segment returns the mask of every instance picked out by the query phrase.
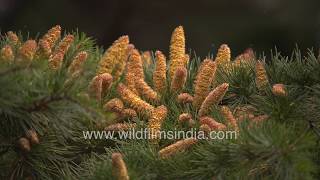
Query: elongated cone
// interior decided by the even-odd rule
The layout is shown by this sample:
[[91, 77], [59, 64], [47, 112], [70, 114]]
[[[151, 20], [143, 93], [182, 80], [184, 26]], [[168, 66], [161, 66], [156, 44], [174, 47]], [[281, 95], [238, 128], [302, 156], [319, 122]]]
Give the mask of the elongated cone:
[[36, 51], [37, 45], [36, 41], [32, 40], [28, 40], [19, 48], [18, 52], [18, 56], [17, 61], [19, 63], [26, 64], [30, 63], [33, 59]]
[[156, 63], [155, 70], [153, 74], [153, 84], [156, 91], [161, 94], [165, 91], [166, 87], [166, 58], [162, 53], [161, 51], [156, 51], [155, 56], [156, 54]]
[[234, 117], [230, 109], [226, 106], [222, 106], [221, 108], [221, 112], [228, 124], [229, 127], [230, 125], [233, 129], [238, 131], [239, 129], [237, 122], [237, 121]]
[[82, 72], [84, 62], [85, 62], [88, 56], [88, 53], [84, 51], [82, 51], [78, 53], [73, 59], [71, 64], [68, 68], [68, 73], [71, 75], [76, 74], [74, 73]]
[[5, 61], [6, 62], [12, 62], [14, 59], [14, 54], [12, 49], [10, 45], [6, 45], [1, 49], [0, 54], [0, 59]]
[[116, 124], [112, 124], [108, 126], [103, 130], [107, 131], [127, 131], [136, 127], [136, 123], [114, 123]]
[[129, 43], [129, 37], [127, 36], [121, 36], [120, 38], [115, 41], [114, 42], [106, 51], [100, 60], [97, 72], [99, 74], [107, 73], [111, 74], [114, 73], [115, 78], [113, 79], [118, 80], [118, 79], [122, 73], [125, 67], [127, 59], [127, 51]]
[[177, 100], [178, 103], [185, 104], [192, 103], [193, 101], [193, 97], [188, 93], [182, 93], [178, 95]]
[[89, 89], [94, 97], [100, 102], [101, 102], [103, 94], [111, 87], [113, 78], [112, 77], [109, 73], [105, 73], [103, 74], [97, 75], [93, 78], [91, 82], [90, 81]]
[[74, 36], [70, 34], [68, 34], [63, 38], [55, 50], [52, 54], [49, 59], [49, 65], [50, 69], [55, 70], [57, 70], [61, 68], [63, 62], [64, 56], [73, 42], [74, 40]]
[[144, 82], [144, 74], [142, 60], [138, 50], [134, 49], [132, 49], [130, 53], [130, 54], [127, 67], [126, 80], [126, 84], [128, 88], [136, 94], [139, 95], [139, 93], [137, 89], [136, 84], [138, 80], [143, 80]]
[[203, 102], [201, 106], [199, 112], [199, 117], [207, 115], [210, 111], [210, 108], [214, 105], [218, 105], [218, 104], [223, 98], [228, 89], [229, 85], [228, 83], [223, 83], [210, 92]]
[[181, 67], [177, 68], [175, 75], [172, 81], [171, 82], [171, 91], [175, 93], [177, 93], [181, 91], [184, 87], [185, 83], [187, 79], [187, 69], [184, 67]]
[[132, 63], [130, 69], [134, 74], [136, 78], [136, 80], [140, 79], [144, 79], [144, 73], [142, 59], [140, 55], [140, 54], [137, 49], [133, 49], [129, 58], [129, 62], [130, 60]]
[[139, 113], [147, 116], [148, 118], [154, 109], [154, 107], [141, 99], [141, 98], [131, 91], [128, 87], [121, 83], [120, 82], [117, 88], [117, 91], [120, 96], [124, 102], [128, 104], [135, 110]]
[[217, 55], [215, 59], [215, 62], [218, 64], [216, 65], [221, 65], [229, 63], [231, 58], [231, 53], [230, 49], [227, 44], [222, 44], [218, 50]]
[[112, 153], [112, 158], [111, 156], [112, 162], [112, 173], [115, 179], [117, 180], [129, 180], [129, 178], [126, 165], [123, 159], [122, 154], [118, 153]]
[[170, 79], [172, 80], [174, 77], [174, 75], [178, 67], [184, 67], [185, 65], [185, 40], [184, 31], [182, 26], [178, 26], [173, 32], [171, 37], [170, 48]]
[[143, 79], [140, 79], [136, 80], [136, 89], [137, 89], [139, 94], [144, 97], [150, 101], [154, 102], [158, 102], [160, 101], [160, 97], [157, 92], [155, 92]]
[[127, 48], [127, 55], [126, 59], [127, 61], [127, 67], [125, 75], [125, 83], [130, 90], [134, 92], [134, 93], [138, 95], [138, 92], [135, 87], [135, 78], [136, 78], [133, 70], [134, 70], [133, 62], [129, 60], [130, 56], [134, 49], [135, 48], [133, 44], [129, 44]]
[[12, 45], [14, 46], [20, 43], [19, 39], [17, 35], [17, 34], [12, 31], [8, 31], [7, 33], [7, 37], [11, 44]]
[[26, 137], [28, 138], [32, 145], [33, 144], [34, 145], [35, 144], [39, 144], [40, 143], [38, 135], [36, 131], [34, 130], [28, 130], [26, 133]]
[[284, 84], [274, 84], [272, 89], [272, 93], [276, 96], [287, 96], [287, 94]]
[[57, 40], [60, 38], [61, 34], [61, 27], [58, 25], [57, 25], [53, 27], [39, 40], [39, 48], [40, 52], [44, 54], [47, 58], [48, 57], [50, 56], [52, 52], [52, 48], [53, 48]]
[[211, 62], [208, 58], [208, 60], [205, 59], [200, 65], [197, 71], [197, 74], [195, 79], [194, 84], [197, 84], [198, 78], [199, 80], [200, 72], [202, 72], [203, 67], [207, 66], [207, 64]]
[[[135, 50], [132, 50], [129, 60], [129, 62], [128, 71], [132, 73], [131, 79], [132, 78], [133, 79], [134, 87], [138, 92], [141, 95], [151, 101], [157, 102], [160, 100], [159, 96], [144, 80], [144, 75], [142, 61], [141, 57], [138, 51], [139, 50], [133, 49]], [[127, 82], [128, 83], [133, 86], [131, 83]]]
[[131, 67], [132, 62], [129, 61], [127, 64], [127, 71], [125, 75], [126, 75], [125, 78], [125, 83], [128, 88], [133, 92], [138, 95], [139, 95], [138, 91], [135, 87], [135, 79], [136, 79], [135, 75], [133, 71], [129, 70], [129, 67]]
[[150, 138], [151, 143], [156, 144], [158, 143], [160, 139], [159, 138], [160, 134], [161, 126], [167, 115], [167, 108], [163, 105], [158, 107], [152, 112], [152, 113], [150, 118], [148, 122], [148, 127]]
[[216, 64], [211, 60], [207, 59], [203, 61], [204, 65], [200, 70], [198, 73], [196, 82], [194, 88], [195, 86], [195, 91], [193, 103], [193, 106], [198, 109], [202, 103], [203, 101], [207, 96], [209, 92], [209, 89], [213, 79], [215, 76], [216, 68]]
[[[128, 54], [131, 54], [131, 52], [134, 48], [135, 47], [131, 45], [133, 44], [128, 44], [125, 50], [125, 53], [120, 55], [118, 62], [115, 66], [113, 70], [114, 71], [114, 75], [117, 81], [123, 73], [126, 67], [127, 62], [129, 57]], [[123, 53], [122, 51], [119, 52]]]
[[218, 122], [214, 119], [210, 117], [206, 116], [204, 116], [200, 118], [200, 124], [203, 125], [207, 125], [210, 129], [211, 130], [222, 130], [226, 129], [226, 126], [223, 124]]
[[186, 139], [180, 140], [160, 150], [159, 153], [158, 153], [161, 158], [169, 158], [169, 157], [174, 155], [180, 152], [182, 152], [186, 150], [198, 142], [198, 140], [193, 138], [188, 138]]
[[260, 90], [264, 90], [269, 83], [266, 71], [264, 67], [264, 65], [261, 61], [257, 61], [255, 71], [256, 69], [256, 85], [259, 91]]

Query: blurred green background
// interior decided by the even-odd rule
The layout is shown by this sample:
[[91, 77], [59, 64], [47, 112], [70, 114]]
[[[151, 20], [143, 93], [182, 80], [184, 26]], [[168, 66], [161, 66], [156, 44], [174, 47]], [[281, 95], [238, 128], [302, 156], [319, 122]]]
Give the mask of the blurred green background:
[[60, 24], [66, 31], [78, 29], [95, 38], [98, 44], [107, 47], [121, 35], [128, 34], [132, 43], [141, 50], [153, 50], [158, 49], [168, 52], [171, 32], [178, 25], [184, 25], [187, 41], [187, 48], [196, 51], [199, 56], [205, 56], [210, 52], [214, 53], [221, 43], [226, 43], [232, 48], [232, 56], [235, 56], [250, 46], [258, 53], [270, 54], [270, 50], [276, 48], [284, 54], [290, 55], [297, 43], [305, 53], [308, 47], [318, 51], [320, 43], [320, 0], [199, 0], [195, 1], [167, 0], [156, 1], [151, 0], [54, 0], [0, 0], [0, 26], [2, 33], [11, 30], [16, 31], [20, 30], [30, 32], [31, 36], [44, 33], [55, 24]]

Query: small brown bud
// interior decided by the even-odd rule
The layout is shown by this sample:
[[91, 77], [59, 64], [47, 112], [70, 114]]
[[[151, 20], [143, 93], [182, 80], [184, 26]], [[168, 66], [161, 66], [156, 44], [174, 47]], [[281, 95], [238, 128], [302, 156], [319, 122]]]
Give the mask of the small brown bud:
[[40, 143], [38, 135], [36, 131], [34, 130], [28, 130], [26, 133], [26, 137], [30, 140], [31, 144], [39, 144]]
[[117, 113], [121, 113], [121, 112], [123, 109], [124, 105], [122, 101], [118, 98], [114, 98], [110, 100], [104, 105], [104, 110], [107, 111], [115, 112]]
[[25, 151], [23, 152], [27, 152], [31, 151], [31, 146], [30, 141], [26, 138], [23, 137], [18, 140], [18, 144], [21, 150]]
[[178, 67], [175, 73], [173, 80], [171, 82], [171, 91], [177, 93], [183, 89], [187, 78], [187, 69], [184, 67]]
[[179, 94], [177, 98], [177, 102], [183, 104], [192, 103], [193, 101], [193, 96], [192, 96], [188, 93], [183, 93]]
[[188, 113], [183, 113], [179, 115], [179, 123], [189, 122], [192, 118], [192, 115]]
[[284, 84], [274, 84], [272, 89], [272, 93], [276, 96], [287, 96], [287, 94]]
[[202, 117], [200, 119], [200, 124], [203, 125], [205, 124], [209, 126], [211, 130], [222, 130], [226, 129], [226, 126], [223, 124], [218, 122], [214, 119], [210, 117], [206, 116]]

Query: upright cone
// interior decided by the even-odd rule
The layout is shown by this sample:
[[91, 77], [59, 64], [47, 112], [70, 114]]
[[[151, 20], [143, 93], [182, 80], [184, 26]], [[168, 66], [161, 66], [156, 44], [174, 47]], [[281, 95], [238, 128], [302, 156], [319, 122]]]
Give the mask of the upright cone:
[[153, 75], [153, 84], [156, 91], [161, 94], [166, 90], [166, 59], [164, 55], [163, 55], [161, 51], [156, 51], [155, 56], [156, 54], [156, 64], [155, 69]]
[[209, 89], [211, 85], [213, 79], [215, 75], [216, 69], [216, 63], [209, 59], [205, 59], [203, 63], [204, 64], [199, 70], [196, 81], [194, 86], [195, 90], [194, 98], [193, 102], [193, 106], [198, 109], [208, 94], [209, 93]]
[[127, 53], [127, 49], [129, 44], [129, 37], [127, 36], [122, 36], [112, 44], [106, 51], [100, 60], [99, 66], [97, 72], [99, 74], [108, 73], [112, 75], [114, 75], [114, 80], [118, 80], [124, 69], [126, 64]]
[[171, 37], [170, 48], [170, 79], [173, 80], [174, 76], [175, 73], [178, 67], [184, 67], [185, 65], [185, 40], [184, 31], [182, 26], [178, 26], [173, 32]]

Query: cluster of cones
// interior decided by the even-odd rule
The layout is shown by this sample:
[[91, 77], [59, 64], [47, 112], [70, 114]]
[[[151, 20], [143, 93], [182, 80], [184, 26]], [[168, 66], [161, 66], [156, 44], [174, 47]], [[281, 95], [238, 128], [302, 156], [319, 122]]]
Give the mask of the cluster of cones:
[[[200, 65], [193, 85], [194, 95], [183, 92], [189, 74], [187, 67], [191, 58], [186, 54], [184, 30], [181, 25], [173, 31], [170, 44], [169, 66], [164, 54], [160, 51], [155, 51], [155, 58], [148, 52], [140, 53], [129, 41], [129, 36], [122, 36], [108, 48], [100, 60], [96, 75], [91, 81], [89, 87], [90, 95], [103, 105], [104, 110], [115, 113], [119, 121], [106, 127], [105, 130], [112, 131], [124, 131], [136, 127], [135, 118], [142, 117], [148, 119], [148, 128], [151, 134], [150, 142], [158, 145], [161, 127], [167, 116], [169, 110], [166, 106], [161, 105], [162, 97], [169, 93], [179, 103], [184, 105], [191, 104], [195, 112], [195, 119], [188, 113], [182, 113], [177, 121], [194, 126], [198, 122], [202, 130], [206, 132], [217, 130], [224, 130], [229, 128], [239, 131], [238, 123], [243, 119], [248, 118], [256, 122], [262, 121], [269, 118], [265, 115], [255, 117], [253, 108], [248, 106], [239, 108], [232, 112], [228, 106], [218, 106], [229, 89], [229, 83], [224, 83], [216, 85], [215, 76], [217, 69], [222, 68], [226, 73], [230, 68], [234, 68], [248, 64], [255, 64], [256, 86], [259, 91], [265, 90], [269, 85], [266, 69], [263, 61], [257, 61], [252, 50], [248, 49], [231, 61], [231, 55], [230, 48], [225, 44], [221, 45], [214, 60], [207, 58]], [[61, 39], [61, 26], [55, 26], [46, 33], [39, 41], [29, 40], [22, 42], [16, 34], [12, 32], [6, 33], [7, 43], [0, 51], [0, 59], [8, 63], [29, 64], [34, 60], [47, 57], [50, 69], [57, 70], [62, 67], [65, 55], [74, 42], [74, 35], [68, 34]], [[164, 159], [184, 150], [197, 143], [197, 139], [190, 138], [181, 140], [160, 150], [158, 155]], [[76, 54], [68, 68], [68, 74], [72, 77], [80, 76], [82, 67], [88, 56], [88, 52], [82, 51]], [[120, 169], [117, 176], [121, 179], [129, 179], [121, 154], [114, 154], [112, 158], [115, 169]], [[224, 125], [209, 116], [213, 106], [217, 106], [226, 121]], [[274, 84], [271, 92], [276, 96], [288, 96], [284, 84]], [[144, 67], [150, 67], [153, 62], [155, 65], [152, 77], [153, 85], [148, 84], [145, 80]], [[30, 151], [30, 142], [35, 143], [40, 142], [33, 139], [21, 138], [19, 142], [23, 150]], [[105, 103], [104, 98], [109, 92], [112, 85], [116, 86], [118, 96]], [[129, 122], [124, 122], [124, 119], [129, 119]], [[124, 76], [124, 82], [121, 81]]]
[[36, 145], [40, 143], [40, 142], [37, 132], [34, 130], [29, 130], [25, 133], [24, 137], [19, 138], [18, 143], [17, 141], [18, 146], [23, 152], [27, 152], [31, 151], [31, 147], [34, 145]]
[[[34, 61], [41, 59], [48, 59], [49, 68], [52, 70], [58, 70], [62, 67], [66, 54], [70, 48], [73, 44], [75, 39], [74, 35], [68, 34], [61, 38], [61, 26], [57, 25], [48, 30], [48, 32], [44, 35], [37, 41], [32, 39], [26, 40], [24, 43], [22, 40], [17, 34], [11, 31], [7, 32], [4, 37], [7, 43], [1, 48], [0, 53], [0, 59], [4, 62], [8, 64], [13, 64], [27, 66], [31, 64], [33, 60]], [[79, 51], [73, 58], [71, 63], [68, 68], [68, 73], [70, 77], [74, 77], [79, 76], [82, 70], [82, 66], [86, 60], [88, 56], [88, 52], [84, 51]]]

